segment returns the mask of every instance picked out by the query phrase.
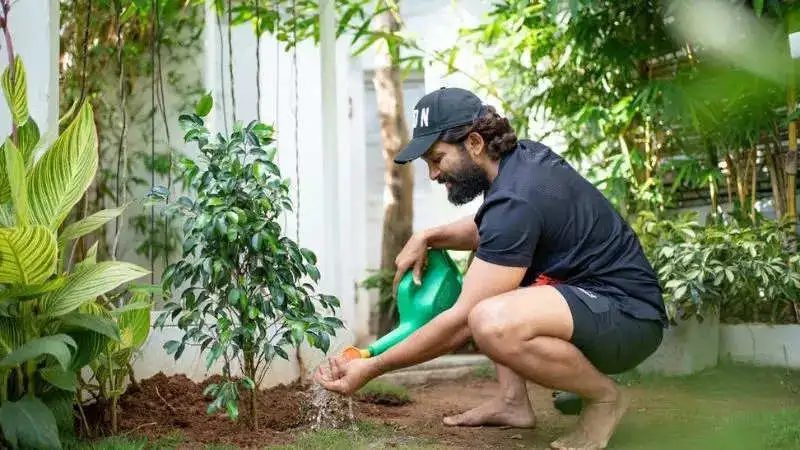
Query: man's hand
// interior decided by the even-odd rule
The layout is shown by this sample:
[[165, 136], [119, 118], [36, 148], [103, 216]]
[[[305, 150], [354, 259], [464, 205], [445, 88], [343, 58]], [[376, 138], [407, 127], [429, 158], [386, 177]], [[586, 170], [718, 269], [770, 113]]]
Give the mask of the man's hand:
[[329, 366], [321, 365], [315, 375], [315, 380], [325, 389], [347, 395], [354, 393], [362, 387], [373, 378], [380, 375], [380, 371], [375, 364], [375, 360], [371, 358], [363, 359], [355, 359], [348, 362], [343, 358], [340, 357], [336, 358], [329, 358]]
[[413, 277], [418, 286], [421, 282], [422, 271], [426, 262], [428, 245], [423, 234], [414, 234], [407, 242], [396, 258], [395, 263], [397, 268], [393, 283], [393, 292], [396, 294], [399, 283], [408, 270], [413, 268]]

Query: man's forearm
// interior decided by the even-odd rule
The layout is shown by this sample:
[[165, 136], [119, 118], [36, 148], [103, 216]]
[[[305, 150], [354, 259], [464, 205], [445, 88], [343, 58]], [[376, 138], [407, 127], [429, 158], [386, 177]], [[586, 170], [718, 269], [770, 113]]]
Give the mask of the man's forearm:
[[470, 215], [452, 223], [434, 227], [421, 232], [428, 246], [432, 248], [439, 248], [453, 250], [476, 250], [479, 242], [478, 232], [477, 227], [474, 221], [474, 216]]
[[422, 363], [451, 352], [467, 342], [471, 334], [465, 314], [459, 313], [457, 309], [453, 309], [444, 312], [409, 336], [405, 345], [401, 345], [391, 348], [384, 353], [374, 357], [380, 373], [384, 373]]

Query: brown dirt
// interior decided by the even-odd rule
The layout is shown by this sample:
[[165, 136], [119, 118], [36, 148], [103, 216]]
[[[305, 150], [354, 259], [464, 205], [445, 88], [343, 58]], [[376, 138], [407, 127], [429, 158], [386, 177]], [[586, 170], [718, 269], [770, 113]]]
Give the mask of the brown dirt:
[[[156, 437], [178, 431], [186, 437], [188, 445], [203, 443], [216, 443], [248, 447], [253, 446], [260, 447], [267, 443], [283, 443], [291, 441], [291, 430], [303, 424], [302, 406], [306, 401], [307, 394], [298, 383], [286, 386], [282, 385], [260, 392], [257, 398], [259, 431], [248, 430], [244, 420], [232, 422], [222, 412], [209, 415], [206, 411], [212, 399], [202, 393], [209, 384], [220, 382], [220, 377], [212, 377], [199, 384], [182, 375], [167, 376], [161, 373], [139, 382], [138, 389], [129, 389], [119, 402], [119, 434], [132, 434]], [[245, 416], [246, 400], [249, 393], [241, 391], [240, 407], [240, 416]], [[89, 422], [97, 420], [98, 414], [89, 407], [87, 413]]]
[[[207, 385], [219, 379], [215, 377], [198, 384], [182, 375], [167, 376], [158, 374], [148, 379], [140, 380], [138, 389], [130, 389], [120, 401], [119, 420], [121, 435], [141, 435], [152, 439], [178, 431], [184, 438], [184, 448], [202, 448], [202, 444], [212, 443], [236, 446], [242, 448], [262, 448], [267, 445], [292, 443], [298, 433], [309, 429], [305, 407], [310, 398], [310, 390], [296, 383], [288, 386], [283, 385], [259, 392], [259, 431], [249, 431], [243, 420], [233, 423], [222, 414], [208, 415], [206, 411], [211, 399], [202, 394]], [[476, 406], [496, 394], [498, 387], [496, 381], [467, 378], [408, 389], [413, 402], [401, 406], [381, 405], [364, 402], [354, 402], [354, 410], [357, 420], [368, 420], [393, 426], [397, 433], [411, 436], [432, 438], [440, 444], [454, 448], [532, 448], [547, 448], [547, 443], [572, 424], [575, 418], [562, 416], [552, 407], [551, 391], [532, 386], [529, 390], [539, 423], [535, 430], [491, 428], [453, 428], [442, 424], [442, 417]], [[90, 408], [86, 408], [90, 423], [97, 420], [97, 414]], [[245, 407], [243, 398], [239, 408], [244, 416]]]

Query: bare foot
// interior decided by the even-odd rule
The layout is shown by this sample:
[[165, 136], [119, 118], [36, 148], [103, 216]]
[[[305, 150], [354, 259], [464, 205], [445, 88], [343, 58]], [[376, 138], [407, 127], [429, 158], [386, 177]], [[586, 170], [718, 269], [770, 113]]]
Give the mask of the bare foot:
[[561, 450], [594, 450], [605, 449], [619, 422], [629, 405], [629, 399], [623, 391], [619, 390], [615, 399], [609, 401], [595, 402], [586, 402], [576, 427], [571, 433], [551, 443], [551, 448]]
[[443, 419], [444, 424], [450, 426], [508, 426], [516, 428], [534, 428], [536, 421], [535, 416], [527, 398], [509, 401], [502, 397], [499, 397], [458, 415], [450, 416]]

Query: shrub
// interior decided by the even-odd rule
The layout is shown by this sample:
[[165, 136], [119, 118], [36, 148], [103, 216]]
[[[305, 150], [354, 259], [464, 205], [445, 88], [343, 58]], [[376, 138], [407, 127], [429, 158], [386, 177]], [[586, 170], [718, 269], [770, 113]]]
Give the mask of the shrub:
[[[183, 219], [184, 242], [181, 260], [166, 269], [162, 282], [165, 294], [175, 293], [175, 300], [167, 303], [155, 325], [163, 327], [167, 320], [174, 320], [185, 333], [180, 341], [168, 341], [163, 348], [177, 360], [188, 345], [199, 344], [201, 352], [207, 351], [206, 368], [222, 358], [224, 382], [209, 386], [207, 393], [213, 397], [208, 413], [224, 409], [233, 421], [239, 416], [238, 400], [240, 384], [250, 391], [249, 401], [250, 425], [256, 427], [256, 389], [276, 355], [288, 360], [284, 345], [298, 346], [304, 341], [327, 353], [331, 335], [344, 324], [336, 317], [323, 315], [320, 310], [334, 312], [340, 301], [334, 296], [316, 293], [314, 284], [320, 279], [315, 253], [299, 246], [282, 232], [279, 220], [282, 214], [292, 210], [288, 180], [281, 178], [279, 168], [274, 162], [273, 129], [262, 123], [252, 122], [245, 127], [238, 123], [229, 138], [219, 134], [212, 137], [202, 118], [211, 110], [212, 98], [204, 95], [193, 114], [182, 115], [179, 121], [186, 132], [185, 142], [196, 142], [202, 156], [201, 163], [186, 158], [181, 165], [183, 176], [193, 190], [193, 198], [181, 197], [168, 208]], [[234, 376], [233, 362], [239, 362], [242, 376]]]
[[787, 237], [793, 232], [791, 226], [782, 222], [764, 221], [755, 226], [733, 222], [704, 226], [699, 223], [695, 214], [683, 214], [670, 219], [658, 218], [651, 212], [640, 213], [634, 226], [664, 289], [667, 308], [671, 320], [686, 319], [693, 316], [703, 319], [703, 312], [708, 308], [719, 312], [723, 322], [793, 322], [797, 320], [794, 305], [800, 285], [798, 256], [787, 251], [788, 245]]

